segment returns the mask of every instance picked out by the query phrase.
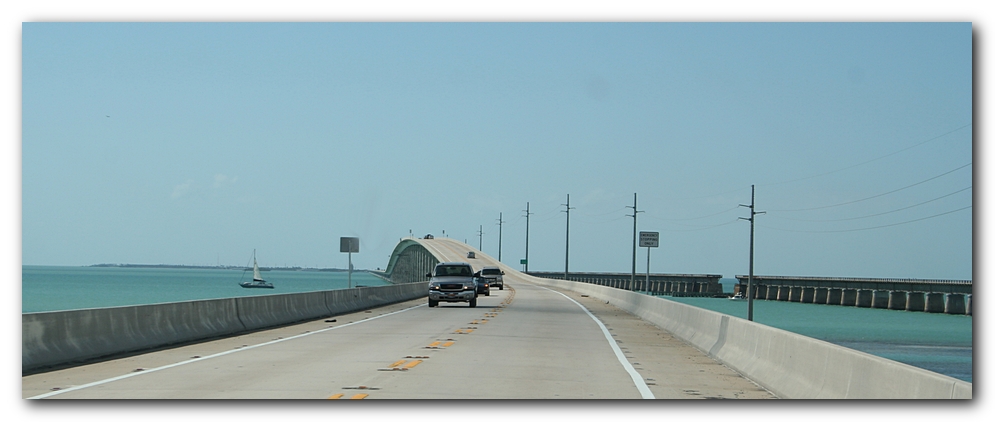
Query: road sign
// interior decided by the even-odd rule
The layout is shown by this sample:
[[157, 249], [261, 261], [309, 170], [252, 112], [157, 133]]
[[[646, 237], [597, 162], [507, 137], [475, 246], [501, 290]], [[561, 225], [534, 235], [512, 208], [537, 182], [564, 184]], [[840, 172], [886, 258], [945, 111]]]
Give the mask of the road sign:
[[348, 253], [348, 288], [352, 289], [351, 280], [351, 276], [353, 268], [351, 260], [351, 253], [359, 253], [359, 238], [355, 237], [340, 237], [340, 253]]
[[639, 247], [659, 247], [659, 232], [639, 232]]
[[340, 237], [340, 252], [345, 253], [359, 253], [359, 238], [353, 237]]
[[525, 259], [521, 259], [520, 262], [521, 265], [523, 265], [527, 264], [527, 260]]

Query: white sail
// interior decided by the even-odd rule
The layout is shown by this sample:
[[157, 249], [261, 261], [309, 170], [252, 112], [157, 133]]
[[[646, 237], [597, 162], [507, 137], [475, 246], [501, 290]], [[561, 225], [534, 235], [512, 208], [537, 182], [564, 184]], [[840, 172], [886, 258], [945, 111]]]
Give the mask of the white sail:
[[253, 280], [256, 281], [263, 281], [262, 277], [261, 277], [259, 268], [256, 262], [255, 256], [255, 252], [254, 250], [253, 261]]

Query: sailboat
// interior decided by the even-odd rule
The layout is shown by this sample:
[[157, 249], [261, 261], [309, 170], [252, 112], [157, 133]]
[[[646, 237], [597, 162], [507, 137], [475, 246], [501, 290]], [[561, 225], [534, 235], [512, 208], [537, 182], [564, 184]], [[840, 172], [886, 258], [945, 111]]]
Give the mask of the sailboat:
[[255, 254], [255, 249], [253, 252], [253, 279], [251, 282], [247, 281], [238, 283], [242, 288], [275, 288], [272, 284], [262, 279], [258, 265], [256, 261]]

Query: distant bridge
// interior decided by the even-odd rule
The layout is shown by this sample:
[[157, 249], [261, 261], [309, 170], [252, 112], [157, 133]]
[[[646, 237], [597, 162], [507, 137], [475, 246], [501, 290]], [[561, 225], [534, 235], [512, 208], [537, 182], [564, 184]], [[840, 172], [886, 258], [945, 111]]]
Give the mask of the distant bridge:
[[538, 277], [573, 281], [611, 287], [620, 289], [675, 296], [698, 296], [709, 297], [724, 296], [721, 284], [718, 282], [723, 276], [715, 274], [648, 274], [638, 274], [633, 278], [632, 273], [613, 273], [571, 272], [566, 274], [562, 272], [545, 272], [531, 271], [526, 274]]
[[[903, 279], [867, 278], [814, 277], [759, 276], [753, 275], [754, 299], [876, 308], [922, 312], [961, 314], [971, 315], [973, 311], [973, 282], [969, 280]], [[736, 292], [745, 291], [749, 276], [737, 275], [739, 283], [736, 288]]]

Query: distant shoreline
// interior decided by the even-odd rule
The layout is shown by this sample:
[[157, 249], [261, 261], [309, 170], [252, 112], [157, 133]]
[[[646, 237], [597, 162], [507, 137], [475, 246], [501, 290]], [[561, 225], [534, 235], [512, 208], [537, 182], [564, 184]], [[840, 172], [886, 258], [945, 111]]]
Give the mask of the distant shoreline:
[[[93, 264], [86, 267], [108, 267], [131, 268], [158, 268], [181, 269], [208, 269], [231, 270], [250, 270], [252, 267], [240, 266], [208, 266], [186, 265], [162, 264]], [[304, 271], [327, 272], [347, 272], [349, 269], [333, 268], [315, 268], [293, 267], [260, 267], [260, 271], [270, 271], [274, 270], [283, 271]], [[371, 270], [353, 268], [353, 272], [367, 272]]]

